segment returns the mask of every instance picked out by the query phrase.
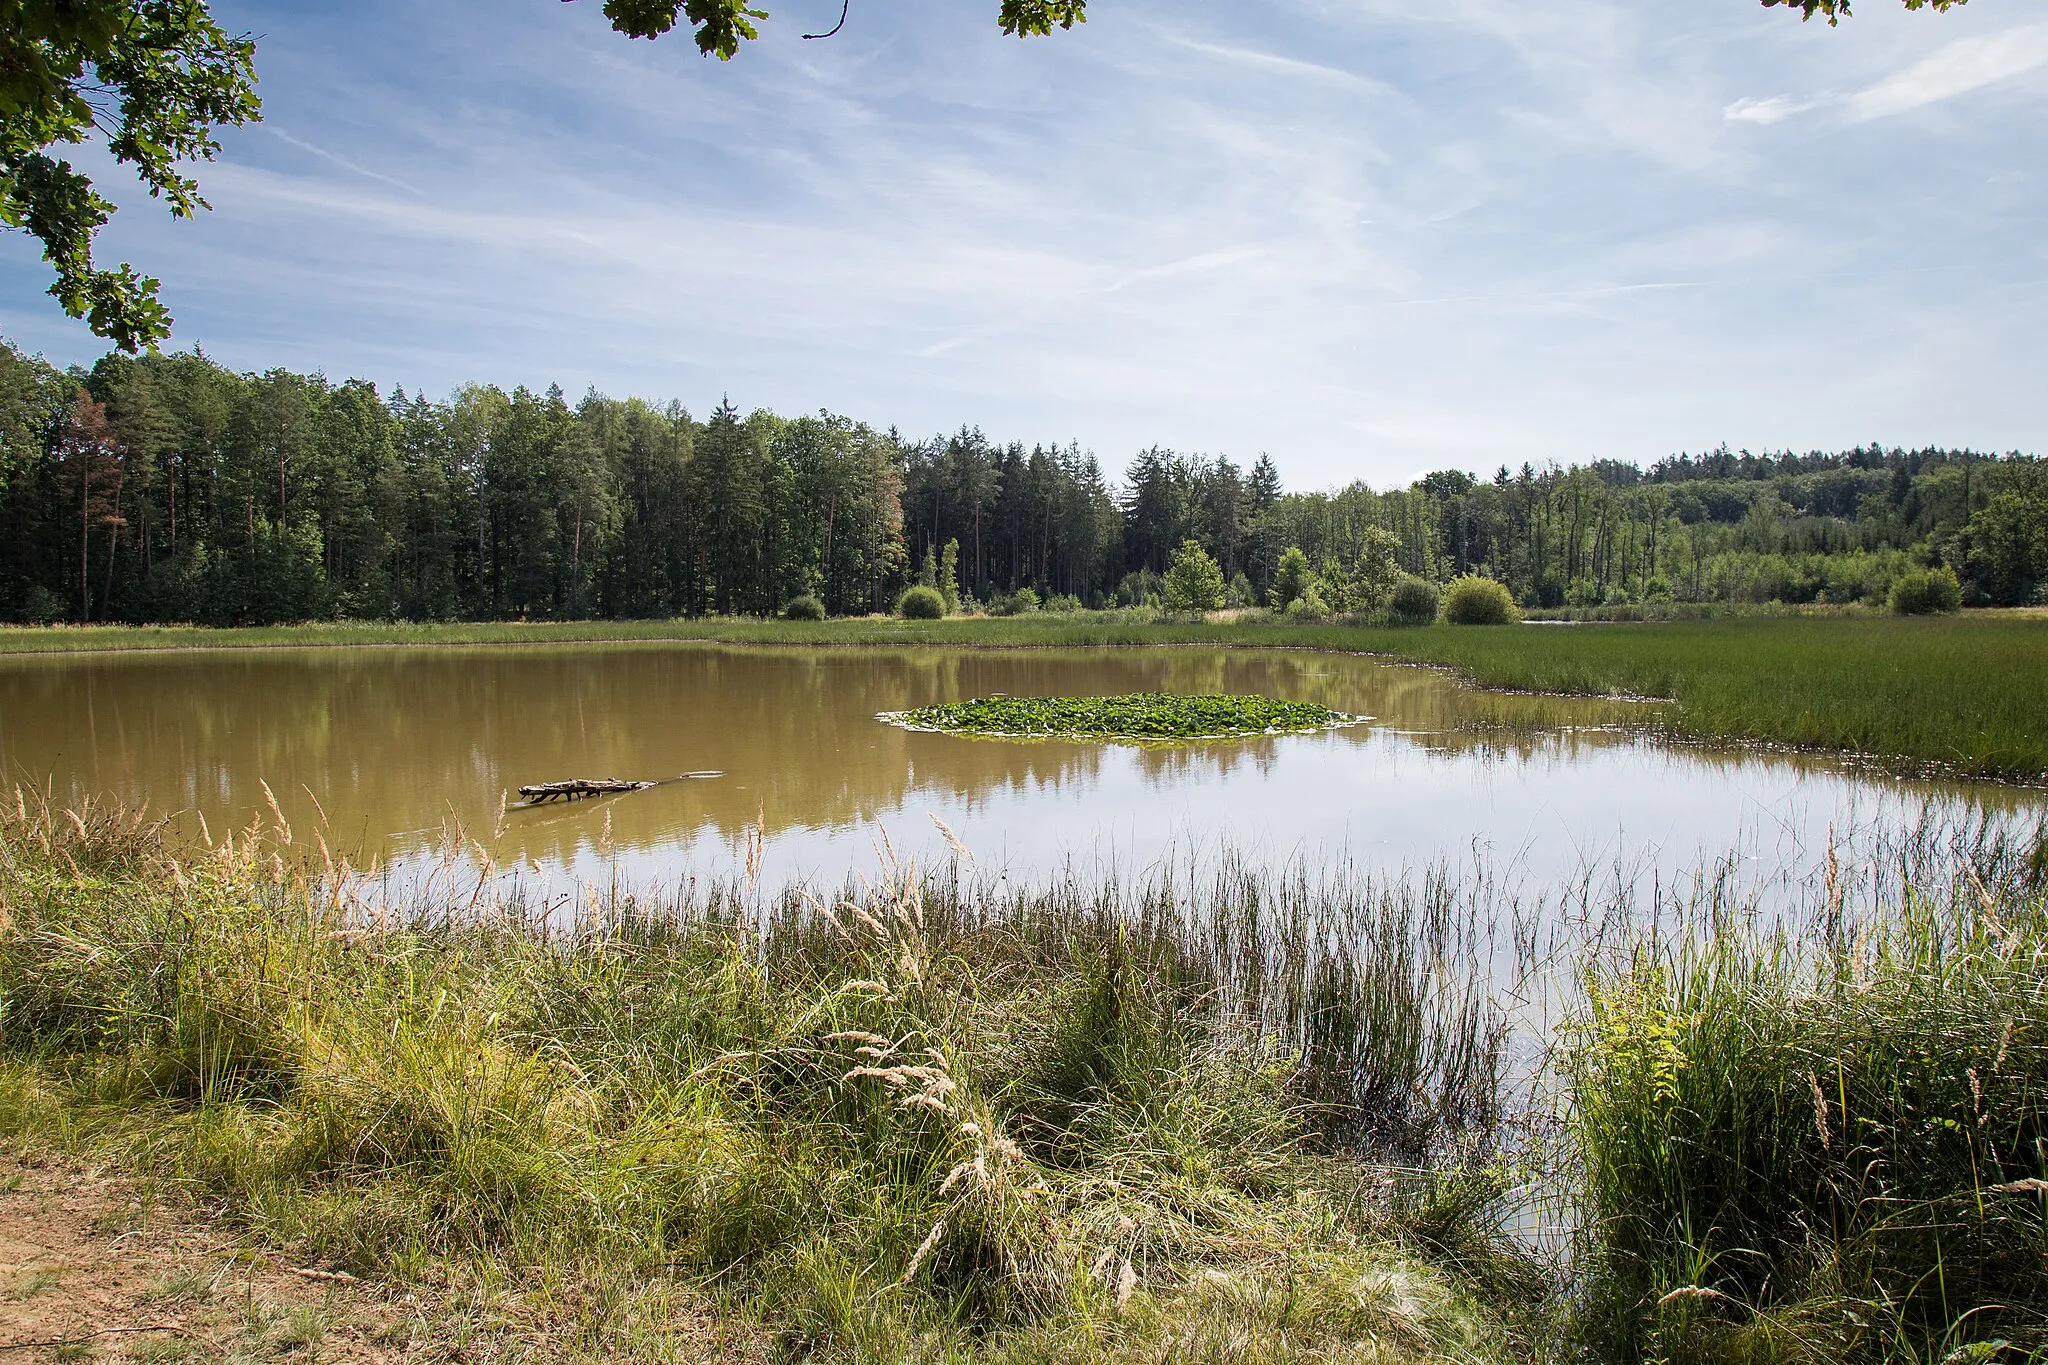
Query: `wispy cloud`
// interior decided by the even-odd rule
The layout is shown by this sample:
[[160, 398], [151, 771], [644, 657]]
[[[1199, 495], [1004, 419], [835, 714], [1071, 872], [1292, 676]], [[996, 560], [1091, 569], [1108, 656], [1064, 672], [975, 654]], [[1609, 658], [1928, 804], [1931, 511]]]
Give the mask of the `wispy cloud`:
[[2048, 24], [2034, 24], [1952, 41], [1897, 74], [1850, 94], [1825, 94], [1804, 99], [1782, 96], [1741, 98], [1725, 106], [1724, 115], [1728, 121], [1770, 125], [1813, 111], [1838, 107], [1849, 122], [1862, 122], [1897, 115], [1984, 89], [2048, 67]]
[[1730, 103], [1724, 108], [1724, 116], [1729, 121], [1769, 125], [1778, 123], [1802, 113], [1824, 107], [1833, 101], [1824, 98], [1799, 100], [1786, 96], [1775, 96], [1764, 98], [1743, 98]]
[[[802, 43], [805, 16], [793, 9], [734, 63], [702, 62], [688, 42], [625, 43], [590, 5], [537, 5], [508, 21], [490, 2], [215, 0], [234, 24], [269, 34], [259, 55], [271, 125], [230, 135], [223, 161], [200, 172], [217, 212], [179, 225], [138, 202], [115, 217], [104, 250], [162, 276], [185, 343], [239, 366], [297, 365], [441, 392], [463, 381], [540, 384], [802, 411], [826, 406], [917, 433], [972, 423], [1025, 439], [1079, 438], [1115, 467], [1147, 443], [1278, 458], [1295, 486], [1400, 478], [1413, 469], [1603, 455], [1654, 457], [1676, 447], [1938, 441], [2027, 448], [2042, 444], [2040, 299], [2010, 283], [2042, 278], [2048, 119], [1925, 119], [1909, 140], [1881, 118], [2000, 83], [2002, 100], [2035, 100], [2043, 28], [1977, 5], [1933, 18], [1888, 5], [1833, 31], [1739, 4], [1644, 8], [1637, 0], [1282, 0], [1226, 15], [1172, 0], [1122, 0], [1073, 33], [1021, 44], [995, 33], [987, 0], [910, 0], [871, 9], [831, 43]], [[0, 325], [59, 361], [91, 360], [99, 344], [34, 301], [48, 280], [30, 241], [0, 234]]]
[[272, 124], [264, 123], [256, 125], [261, 131], [278, 140], [322, 159], [355, 175], [393, 186], [416, 196], [422, 196], [425, 192], [418, 187], [405, 181], [361, 165], [349, 159], [295, 136]]
[[1235, 65], [1291, 79], [1304, 79], [1383, 92], [1389, 89], [1383, 82], [1369, 80], [1355, 73], [1322, 63], [1279, 55], [1248, 47], [1203, 41], [1173, 33], [1163, 35], [1166, 41], [1183, 50], [1211, 57]]
[[2034, 24], [1952, 42], [1899, 74], [1848, 97], [1843, 103], [1851, 119], [1862, 121], [1894, 115], [1991, 86], [2048, 67], [2048, 24]]

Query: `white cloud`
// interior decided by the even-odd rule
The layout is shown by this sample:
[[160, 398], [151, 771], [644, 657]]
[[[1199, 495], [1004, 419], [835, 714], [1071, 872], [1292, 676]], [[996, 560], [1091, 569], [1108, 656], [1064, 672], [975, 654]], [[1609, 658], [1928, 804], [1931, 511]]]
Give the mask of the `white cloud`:
[[[1082, 440], [1113, 468], [1153, 441], [1243, 457], [1271, 450], [1292, 486], [1402, 478], [1410, 469], [1606, 455], [1653, 458], [1677, 447], [1927, 441], [2036, 448], [2048, 423], [2037, 296], [2017, 304], [2010, 281], [2040, 278], [2048, 123], [1960, 121], [1929, 148], [1841, 115], [2011, 78], [2039, 36], [1976, 6], [1928, 22], [1893, 5], [1831, 32], [1738, 4], [1645, 9], [1637, 0], [1287, 0], [1224, 17], [1172, 0], [1123, 0], [1074, 33], [1021, 44], [994, 34], [991, 0], [911, 0], [868, 9], [832, 43], [801, 43], [805, 15], [782, 16], [734, 63], [701, 62], [687, 43], [626, 44], [591, 6], [549, 6], [500, 24], [486, 0], [309, 8], [289, 0], [216, 0], [240, 27], [266, 32], [264, 93], [285, 140], [247, 130], [201, 175], [218, 211], [178, 226], [142, 202], [115, 217], [105, 252], [163, 276], [184, 344], [252, 369], [284, 364], [443, 392], [461, 381], [543, 385], [804, 411], [826, 406], [916, 434], [973, 422], [1004, 438]], [[0, 238], [1, 327], [64, 362], [102, 348], [32, 302], [48, 280], [24, 237]], [[1794, 136], [1744, 136], [1827, 105]], [[1729, 98], [1743, 89], [1856, 95]]]
[[1852, 120], [1863, 121], [1893, 115], [1985, 88], [2048, 66], [2048, 23], [2015, 27], [1998, 33], [1955, 40], [1896, 76], [1849, 96], [1844, 102]]
[[1728, 121], [1772, 125], [1811, 111], [1840, 106], [1849, 122], [1865, 122], [1906, 112], [1980, 90], [2048, 67], [2048, 24], [2035, 24], [1954, 40], [1899, 73], [1848, 95], [1824, 95], [1803, 99], [1781, 96], [1739, 99], [1725, 106], [1724, 116]]
[[1796, 115], [1824, 106], [1828, 101], [1820, 99], [1798, 100], [1785, 96], [1738, 99], [1724, 108], [1724, 117], [1731, 122], [1745, 122], [1766, 125], [1776, 124]]

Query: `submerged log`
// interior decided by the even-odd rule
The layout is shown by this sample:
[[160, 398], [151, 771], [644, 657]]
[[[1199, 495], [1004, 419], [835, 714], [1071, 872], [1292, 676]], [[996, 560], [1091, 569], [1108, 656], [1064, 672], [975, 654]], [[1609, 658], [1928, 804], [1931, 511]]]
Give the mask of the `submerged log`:
[[538, 804], [556, 799], [567, 800], [584, 797], [636, 791], [652, 787], [656, 783], [649, 781], [629, 781], [614, 779], [574, 779], [562, 781], [521, 786], [518, 790], [523, 799]]

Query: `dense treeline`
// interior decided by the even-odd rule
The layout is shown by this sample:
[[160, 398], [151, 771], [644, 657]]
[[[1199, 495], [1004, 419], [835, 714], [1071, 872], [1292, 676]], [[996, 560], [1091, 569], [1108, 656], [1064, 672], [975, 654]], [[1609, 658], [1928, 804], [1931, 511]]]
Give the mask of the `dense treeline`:
[[1359, 609], [1401, 574], [1439, 581], [1472, 571], [1500, 578], [1528, 606], [1595, 605], [1637, 601], [1876, 601], [1905, 570], [1937, 563], [1955, 568], [1972, 602], [2040, 601], [2048, 587], [2048, 468], [2032, 457], [1938, 450], [1763, 456], [1723, 451], [1656, 462], [1430, 474], [1406, 489], [1284, 493], [1275, 465], [1146, 449], [1114, 479], [1079, 445], [997, 443], [976, 430], [919, 441], [827, 413], [791, 419], [722, 405], [700, 420], [676, 404], [468, 386], [444, 401], [279, 370], [240, 375], [196, 353], [110, 357], [68, 374], [0, 343], [0, 619], [257, 623], [331, 616], [414, 619], [765, 614], [806, 593], [836, 614], [885, 610], [916, 580], [997, 609], [1036, 600], [1097, 606], [1148, 602], [1178, 547], [1194, 539], [1219, 563], [1234, 606], [1296, 594], [1310, 565], [1319, 609]]

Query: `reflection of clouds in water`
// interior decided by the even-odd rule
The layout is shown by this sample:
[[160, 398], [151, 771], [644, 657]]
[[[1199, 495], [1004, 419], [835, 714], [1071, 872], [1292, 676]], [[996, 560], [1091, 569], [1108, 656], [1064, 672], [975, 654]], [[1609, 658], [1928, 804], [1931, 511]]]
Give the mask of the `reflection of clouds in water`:
[[[1831, 844], [1844, 864], [1859, 864], [1926, 825], [2028, 828], [2041, 817], [2039, 800], [1977, 802], [1973, 796], [1751, 756], [1700, 755], [1606, 735], [1591, 745], [1566, 738], [1522, 752], [1488, 748], [1440, 751], [1402, 735], [1381, 731], [1359, 740], [1330, 735], [1268, 739], [1224, 767], [1199, 752], [1102, 747], [1087, 781], [1016, 782], [961, 796], [942, 786], [916, 789], [869, 819], [821, 827], [784, 825], [765, 841], [769, 881], [835, 881], [871, 863], [877, 828], [886, 828], [900, 851], [931, 866], [951, 857], [927, 816], [938, 815], [973, 849], [979, 870], [1017, 884], [1038, 883], [1074, 870], [1144, 870], [1181, 850], [1230, 848], [1272, 863], [1306, 855], [1339, 856], [1382, 877], [1430, 865], [1488, 869], [1525, 887], [1579, 887], [1582, 900], [1656, 896], [1712, 867], [1727, 888], [1767, 898], [1789, 896], [1823, 867]], [[632, 885], [735, 877], [742, 841], [707, 827], [658, 847], [624, 847], [604, 858], [585, 840], [566, 857], [545, 858], [550, 881], [564, 886], [618, 877]], [[1587, 885], [1593, 867], [1608, 884]]]

